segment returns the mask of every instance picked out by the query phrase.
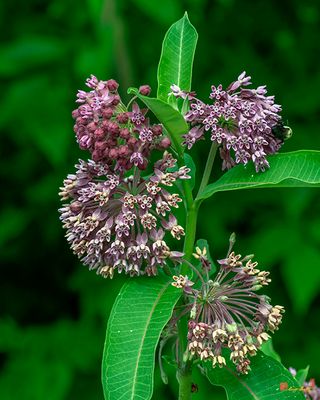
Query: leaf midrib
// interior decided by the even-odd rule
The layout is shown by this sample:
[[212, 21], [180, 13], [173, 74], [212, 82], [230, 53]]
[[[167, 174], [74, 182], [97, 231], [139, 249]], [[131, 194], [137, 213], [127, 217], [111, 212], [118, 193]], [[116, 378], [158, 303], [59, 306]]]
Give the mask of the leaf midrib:
[[177, 84], [180, 88], [181, 86], [180, 80], [181, 76], [181, 69], [182, 51], [182, 45], [184, 32], [185, 26], [185, 19], [183, 19], [182, 29], [181, 29], [179, 45], [179, 55], [178, 72]]
[[240, 377], [229, 368], [227, 367], [225, 367], [228, 372], [236, 378], [236, 379], [244, 388], [248, 390], [248, 391], [252, 396], [254, 400], [259, 400], [259, 397], [256, 396], [254, 392], [249, 386], [248, 384], [243, 381]]
[[141, 358], [142, 350], [145, 340], [147, 331], [150, 324], [151, 319], [153, 315], [153, 313], [162, 295], [167, 288], [169, 284], [168, 282], [161, 290], [158, 295], [155, 302], [154, 302], [151, 310], [148, 317], [142, 337], [141, 343], [139, 347], [138, 355], [135, 367], [133, 381], [133, 387], [131, 400], [134, 400], [136, 386], [136, 382], [139, 364], [140, 358]]
[[[309, 185], [317, 184], [317, 181], [310, 181], [310, 182], [299, 179], [295, 177], [288, 177], [284, 179], [279, 181], [254, 182], [242, 181], [227, 183], [220, 185], [215, 185], [215, 183], [213, 183], [211, 187], [217, 186], [217, 190], [216, 188], [213, 193], [215, 193], [221, 191], [225, 191], [226, 189], [230, 190], [236, 190], [248, 188], [253, 187], [265, 186], [270, 185], [276, 185], [284, 182], [291, 179], [299, 182], [306, 183], [311, 184]], [[207, 191], [202, 194], [201, 198], [207, 194]], [[241, 185], [243, 185], [248, 185], [245, 187]], [[234, 187], [231, 189], [229, 189], [229, 187]], [[211, 190], [210, 192], [210, 196], [212, 194]], [[208, 185], [208, 188], [210, 188], [210, 185]], [[241, 187], [236, 187], [239, 185]]]

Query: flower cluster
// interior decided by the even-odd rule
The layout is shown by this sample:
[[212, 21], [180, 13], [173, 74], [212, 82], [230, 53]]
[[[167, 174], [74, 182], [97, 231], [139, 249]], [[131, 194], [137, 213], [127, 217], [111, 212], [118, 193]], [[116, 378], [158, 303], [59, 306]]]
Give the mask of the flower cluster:
[[[303, 382], [302, 390], [306, 399], [313, 400], [320, 400], [320, 389], [316, 384], [315, 379], [312, 378], [308, 381]], [[288, 390], [288, 384], [286, 383], [282, 383], [280, 389], [281, 390]], [[295, 377], [296, 377], [297, 373], [297, 371], [293, 368], [289, 368], [290, 373]]]
[[[188, 307], [191, 311], [188, 326], [188, 351], [191, 357], [195, 356], [203, 360], [211, 360], [213, 366], [222, 367], [226, 365], [226, 361], [223, 350], [225, 347], [231, 351], [230, 358], [235, 365], [239, 373], [247, 374], [250, 369], [250, 360], [248, 356], [254, 356], [262, 343], [268, 340], [270, 336], [267, 332], [273, 332], [279, 328], [284, 310], [282, 306], [272, 306], [269, 302], [269, 298], [265, 296], [256, 294], [258, 290], [270, 282], [269, 273], [258, 269], [258, 263], [252, 261], [252, 256], [241, 257], [241, 255], [237, 255], [230, 249], [226, 258], [218, 261], [220, 269], [214, 280], [209, 279], [205, 255], [202, 251], [203, 273], [198, 275], [200, 286], [199, 290], [191, 287], [198, 287], [186, 277], [176, 277], [172, 285], [183, 289], [190, 301]], [[199, 260], [199, 250], [196, 254]]]
[[266, 86], [260, 86], [256, 89], [249, 89], [245, 87], [251, 84], [251, 77], [246, 76], [244, 71], [235, 82], [231, 83], [225, 91], [221, 85], [211, 87], [210, 98], [213, 104], [207, 104], [194, 97], [192, 93], [182, 93], [174, 84], [172, 94], [177, 97], [191, 99], [190, 111], [185, 115], [185, 119], [191, 124], [191, 129], [184, 137], [184, 145], [190, 149], [196, 141], [204, 137], [206, 131], [210, 132], [211, 141], [220, 146], [220, 155], [223, 161], [222, 169], [229, 169], [236, 164], [247, 164], [249, 160], [253, 160], [257, 172], [269, 167], [266, 155], [277, 152], [283, 143], [283, 133], [284, 129], [279, 113], [282, 107], [274, 103], [274, 96], [267, 96]]
[[122, 271], [131, 275], [139, 275], [143, 274], [156, 275], [158, 267], [162, 267], [168, 260], [179, 261], [182, 253], [171, 251], [165, 240], [165, 231], [170, 232], [173, 237], [179, 240], [184, 231], [172, 213], [172, 208], [177, 208], [182, 200], [178, 194], [173, 193], [168, 190], [177, 180], [189, 178], [188, 174], [189, 169], [185, 167], [175, 168], [176, 161], [169, 152], [164, 152], [163, 158], [155, 163], [153, 175], [143, 178], [139, 169], [135, 168], [133, 174], [129, 176], [118, 170], [116, 172], [107, 164], [90, 160], [86, 162], [81, 160], [76, 167], [76, 173], [67, 177], [61, 190], [60, 195], [63, 201], [71, 200], [60, 209], [62, 223], [67, 232], [66, 237], [74, 253], [91, 269], [97, 269], [97, 273], [105, 277], [112, 277], [115, 270]]
[[[115, 170], [119, 169], [130, 170], [133, 165], [141, 169], [145, 169], [147, 165], [149, 156], [152, 149], [167, 149], [170, 145], [170, 140], [162, 134], [162, 125], [150, 125], [149, 119], [146, 116], [147, 109], [140, 109], [137, 103], [133, 103], [131, 111], [127, 111], [121, 102], [118, 92], [118, 83], [113, 79], [106, 81], [99, 81], [94, 75], [87, 79], [86, 85], [91, 89], [88, 93], [79, 89], [77, 96], [77, 102], [81, 104], [72, 114], [75, 121], [74, 129], [78, 143], [81, 149], [90, 151], [92, 159], [96, 162], [102, 162], [106, 164], [115, 166]], [[144, 94], [149, 94], [150, 90], [149, 86], [145, 85], [140, 87], [140, 92]]]

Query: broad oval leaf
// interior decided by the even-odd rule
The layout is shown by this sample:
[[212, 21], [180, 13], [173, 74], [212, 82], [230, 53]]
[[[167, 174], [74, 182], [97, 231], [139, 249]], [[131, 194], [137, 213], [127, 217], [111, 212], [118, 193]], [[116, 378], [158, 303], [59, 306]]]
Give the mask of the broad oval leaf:
[[270, 164], [270, 169], [265, 172], [256, 173], [252, 162], [246, 166], [240, 165], [234, 167], [227, 172], [219, 179], [215, 182], [207, 186], [198, 197], [198, 200], [208, 198], [217, 192], [233, 190], [258, 188], [281, 187], [320, 187], [320, 151], [302, 150], [297, 152], [282, 153], [270, 156], [268, 160]]
[[129, 88], [128, 91], [129, 94], [133, 94], [139, 98], [153, 113], [156, 117], [163, 125], [167, 131], [173, 145], [180, 156], [182, 157], [184, 150], [181, 144], [182, 142], [182, 135], [187, 133], [189, 129], [188, 125], [181, 114], [171, 106], [163, 101], [156, 98], [152, 98], [139, 94], [138, 90], [134, 88]]
[[132, 279], [124, 285], [117, 297], [109, 318], [103, 355], [102, 368], [102, 381], [105, 399], [112, 400], [136, 400], [140, 399], [147, 400], [151, 398], [153, 389], [153, 377], [156, 348], [162, 329], [171, 317], [173, 308], [182, 292], [172, 286], [170, 281], [162, 277], [155, 278], [144, 278]]
[[[226, 391], [229, 400], [301, 400], [305, 399], [304, 395], [300, 389], [298, 383], [287, 369], [280, 363], [272, 358], [265, 355], [260, 352], [255, 356], [251, 358], [251, 370], [248, 375], [239, 375], [235, 370], [234, 366], [231, 362], [227, 362], [227, 367], [214, 369], [210, 366], [204, 369], [204, 373], [212, 384], [224, 387]], [[280, 390], [280, 383], [284, 386], [286, 390]]]
[[170, 86], [174, 84], [178, 85], [182, 90], [189, 91], [191, 90], [192, 71], [194, 57], [198, 35], [196, 30], [190, 22], [186, 12], [184, 16], [170, 27], [166, 34], [162, 46], [162, 50], [158, 70], [158, 88], [157, 97], [166, 102], [168, 99], [168, 95], [171, 90]]

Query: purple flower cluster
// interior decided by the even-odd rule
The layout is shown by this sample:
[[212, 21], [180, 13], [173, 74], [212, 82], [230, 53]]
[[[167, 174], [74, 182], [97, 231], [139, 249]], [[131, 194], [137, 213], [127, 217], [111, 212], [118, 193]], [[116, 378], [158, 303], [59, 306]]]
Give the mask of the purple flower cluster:
[[282, 319], [283, 307], [270, 305], [268, 297], [256, 293], [261, 287], [269, 283], [268, 272], [260, 271], [257, 267], [258, 263], [251, 260], [252, 256], [241, 257], [230, 250], [226, 258], [218, 261], [220, 269], [213, 281], [209, 277], [206, 256], [199, 248], [195, 255], [198, 260], [202, 260], [203, 270], [199, 277], [200, 288], [196, 289], [198, 282], [191, 282], [186, 276], [174, 277], [173, 286], [183, 289], [190, 302], [187, 308], [190, 312], [188, 339], [188, 350], [191, 357], [199, 357], [202, 361], [211, 360], [213, 366], [223, 367], [227, 363], [222, 349], [230, 349], [230, 360], [235, 364], [239, 373], [247, 374], [250, 369], [250, 359], [247, 357], [255, 355], [261, 344], [269, 339], [268, 331], [273, 332], [277, 330]]
[[[131, 111], [127, 111], [121, 102], [118, 92], [118, 83], [113, 79], [106, 81], [100, 81], [92, 75], [87, 79], [86, 84], [91, 90], [87, 92], [79, 90], [77, 96], [77, 102], [81, 104], [72, 114], [75, 121], [74, 129], [80, 148], [86, 150], [90, 151], [92, 159], [96, 162], [102, 162], [110, 166], [115, 164], [115, 170], [120, 169], [127, 170], [131, 169], [133, 165], [142, 170], [146, 168], [151, 150], [156, 148], [162, 150], [170, 147], [170, 140], [162, 135], [162, 125], [150, 125], [149, 119], [146, 116], [147, 109], [140, 109], [137, 103], [133, 103]], [[144, 94], [150, 94], [150, 87], [145, 85], [140, 88], [140, 92]]]
[[222, 169], [229, 169], [239, 163], [246, 164], [251, 160], [255, 163], [256, 172], [263, 171], [270, 166], [265, 156], [277, 152], [284, 141], [274, 134], [274, 130], [281, 121], [280, 112], [282, 107], [274, 103], [274, 96], [267, 96], [266, 86], [260, 86], [256, 89], [245, 88], [250, 84], [251, 77], [246, 76], [244, 71], [235, 82], [231, 83], [226, 90], [221, 85], [211, 87], [210, 99], [214, 102], [210, 104], [206, 104], [189, 93], [182, 95], [176, 86], [172, 87], [174, 96], [191, 99], [190, 109], [185, 116], [186, 121], [191, 124], [191, 129], [184, 137], [184, 145], [191, 149], [195, 142], [204, 137], [206, 132], [210, 132], [211, 141], [220, 146], [220, 155], [223, 161]]
[[182, 253], [171, 251], [165, 240], [166, 231], [170, 232], [173, 237], [179, 240], [184, 233], [183, 229], [178, 223], [171, 211], [172, 208], [177, 208], [182, 200], [178, 195], [169, 190], [177, 180], [190, 178], [186, 167], [176, 168], [176, 161], [170, 153], [165, 152], [162, 159], [155, 163], [153, 175], [143, 178], [139, 169], [135, 168], [132, 175], [115, 170], [105, 163], [90, 160], [86, 162], [81, 160], [76, 167], [76, 173], [67, 177], [61, 190], [60, 195], [63, 201], [71, 200], [60, 209], [62, 223], [67, 232], [66, 237], [74, 253], [91, 269], [96, 269], [98, 273], [105, 277], [112, 277], [115, 270], [132, 275], [156, 275], [158, 267], [163, 267], [169, 259], [179, 262]]

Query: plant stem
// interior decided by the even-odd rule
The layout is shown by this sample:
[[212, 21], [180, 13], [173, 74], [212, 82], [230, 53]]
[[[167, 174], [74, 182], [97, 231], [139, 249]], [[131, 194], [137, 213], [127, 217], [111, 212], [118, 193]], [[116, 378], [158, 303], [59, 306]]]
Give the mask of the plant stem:
[[191, 393], [192, 377], [192, 363], [187, 361], [185, 369], [179, 369], [177, 372], [177, 377], [179, 384], [179, 395], [178, 399], [181, 400], [187, 400], [191, 399], [192, 391]]
[[[187, 320], [185, 317], [180, 319], [178, 324], [179, 348], [180, 355], [179, 366], [177, 373], [177, 379], [179, 383], [179, 400], [191, 400], [192, 392], [191, 393], [192, 377], [192, 361], [184, 359], [184, 353], [187, 347]], [[202, 201], [193, 200], [192, 190], [188, 181], [183, 181], [183, 186], [185, 198], [186, 214], [186, 228], [184, 246], [183, 250], [184, 254], [184, 258], [187, 262], [191, 262], [193, 250], [195, 243], [197, 219], [199, 207]], [[199, 189], [198, 196], [204, 189], [207, 186], [210, 176], [218, 146], [217, 144], [212, 143], [206, 164], [202, 180]], [[187, 263], [183, 263], [181, 270], [181, 274], [186, 275], [190, 268]]]
[[[192, 377], [192, 361], [184, 360], [184, 353], [187, 347], [187, 318], [183, 316], [178, 323], [179, 351], [180, 355], [179, 366], [177, 373], [177, 379], [179, 383], [179, 400], [190, 400], [192, 395], [191, 391]], [[194, 202], [189, 182], [185, 181], [183, 185], [184, 189], [186, 210], [186, 232], [183, 251], [184, 251], [184, 257], [187, 262], [191, 261], [194, 245], [196, 234], [196, 229], [198, 209], [198, 204]], [[181, 272], [184, 275], [188, 273], [190, 267], [186, 263], [182, 265]]]
[[[196, 228], [198, 211], [199, 207], [193, 200], [190, 207], [187, 207], [186, 225], [186, 229], [184, 245], [183, 251], [184, 253], [184, 257], [187, 261], [191, 261], [194, 245], [196, 233]], [[190, 267], [186, 264], [184, 264], [181, 269], [181, 274], [186, 274]]]
[[211, 146], [210, 150], [206, 164], [204, 172], [202, 179], [197, 196], [198, 197], [207, 185], [208, 184], [212, 169], [214, 161], [218, 146], [217, 144], [213, 142]]

